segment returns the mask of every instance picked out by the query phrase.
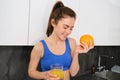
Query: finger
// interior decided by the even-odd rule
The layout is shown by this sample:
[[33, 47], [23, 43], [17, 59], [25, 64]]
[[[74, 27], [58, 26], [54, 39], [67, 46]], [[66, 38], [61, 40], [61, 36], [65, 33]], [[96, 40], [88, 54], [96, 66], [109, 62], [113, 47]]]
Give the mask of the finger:
[[81, 45], [86, 51], [88, 48], [88, 46], [83, 42], [82, 41]]
[[48, 80], [60, 80], [60, 78], [51, 78]]
[[83, 44], [80, 45], [81, 49], [78, 50], [80, 54], [81, 53], [87, 53], [88, 51], [88, 46], [87, 46]]
[[56, 76], [58, 75], [51, 74], [53, 73], [48, 72], [48, 80], [58, 80], [60, 79]]
[[92, 43], [91, 39], [90, 41], [90, 49], [94, 48], [94, 43]]
[[54, 75], [49, 72], [47, 72], [47, 80], [53, 80], [50, 78], [54, 78], [56, 76]]
[[58, 76], [54, 74], [52, 74], [50, 73], [49, 76], [55, 78]]
[[93, 45], [91, 39], [90, 42], [90, 49], [91, 49]]

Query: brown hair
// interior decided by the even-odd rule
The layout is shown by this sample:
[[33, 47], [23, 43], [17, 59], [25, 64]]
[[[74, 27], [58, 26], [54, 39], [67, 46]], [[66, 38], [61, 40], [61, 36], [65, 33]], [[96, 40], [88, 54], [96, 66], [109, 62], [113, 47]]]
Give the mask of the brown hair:
[[54, 19], [55, 20], [55, 24], [56, 22], [57, 24], [60, 19], [65, 17], [66, 16], [74, 17], [76, 20], [76, 13], [71, 9], [65, 6], [64, 5], [61, 1], [57, 1], [53, 8], [49, 18], [48, 26], [47, 30], [46, 35], [49, 36], [52, 34], [53, 30], [53, 26], [51, 24], [51, 19]]

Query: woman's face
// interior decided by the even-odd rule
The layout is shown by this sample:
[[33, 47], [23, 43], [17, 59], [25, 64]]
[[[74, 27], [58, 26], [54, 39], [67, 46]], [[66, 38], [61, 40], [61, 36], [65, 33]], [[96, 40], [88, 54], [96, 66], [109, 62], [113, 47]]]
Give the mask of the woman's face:
[[71, 17], [64, 17], [66, 18], [61, 18], [63, 19], [59, 20], [57, 24], [53, 25], [54, 27], [54, 31], [53, 31], [56, 35], [56, 36], [62, 40], [65, 40], [68, 35], [71, 34], [72, 30], [74, 26], [75, 18]]

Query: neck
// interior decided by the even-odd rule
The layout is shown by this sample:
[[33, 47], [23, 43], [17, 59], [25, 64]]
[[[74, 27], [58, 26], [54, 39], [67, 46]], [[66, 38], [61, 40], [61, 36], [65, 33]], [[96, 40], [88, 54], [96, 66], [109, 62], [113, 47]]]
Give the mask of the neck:
[[54, 34], [52, 34], [48, 37], [49, 39], [49, 41], [51, 41], [57, 44], [65, 41], [61, 40], [58, 36], [53, 33]]

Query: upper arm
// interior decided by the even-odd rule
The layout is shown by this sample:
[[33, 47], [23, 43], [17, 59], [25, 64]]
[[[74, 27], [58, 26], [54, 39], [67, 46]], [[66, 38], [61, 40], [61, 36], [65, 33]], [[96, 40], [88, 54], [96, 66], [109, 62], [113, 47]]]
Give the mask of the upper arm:
[[31, 53], [29, 67], [29, 71], [37, 70], [37, 67], [39, 63], [41, 56], [42, 58], [43, 52], [43, 47], [41, 43], [40, 42], [34, 46]]
[[76, 40], [72, 38], [69, 38], [70, 45], [71, 51], [71, 55], [73, 56], [76, 45]]

